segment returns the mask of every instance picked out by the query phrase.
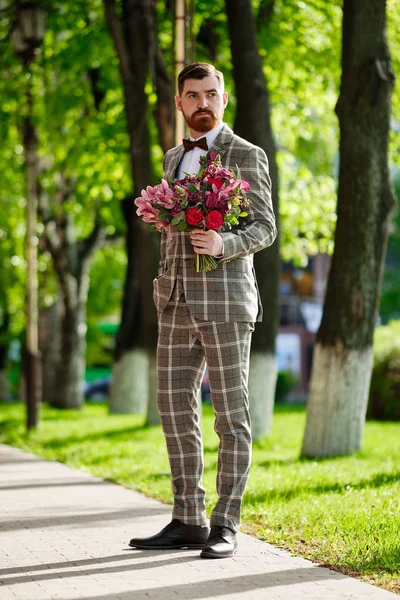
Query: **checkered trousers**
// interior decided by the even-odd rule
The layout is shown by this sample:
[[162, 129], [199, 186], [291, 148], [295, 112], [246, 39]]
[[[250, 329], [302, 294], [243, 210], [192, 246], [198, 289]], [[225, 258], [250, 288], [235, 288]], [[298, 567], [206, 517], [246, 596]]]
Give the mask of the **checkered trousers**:
[[157, 351], [158, 391], [158, 408], [167, 445], [171, 470], [174, 499], [173, 517], [189, 524], [202, 525], [206, 524], [205, 501], [205, 491], [202, 485], [203, 463], [203, 445], [197, 410], [198, 394], [207, 361], [212, 402], [215, 414], [215, 430], [219, 437], [217, 488], [218, 501], [210, 517], [211, 525], [224, 525], [235, 531], [239, 528], [242, 498], [248, 478], [251, 459], [251, 436], [247, 385], [251, 337], [255, 324], [247, 322], [225, 322], [203, 321], [193, 316], [189, 311], [182, 293], [182, 283], [178, 277], [172, 298], [163, 311], [159, 313], [159, 335]]

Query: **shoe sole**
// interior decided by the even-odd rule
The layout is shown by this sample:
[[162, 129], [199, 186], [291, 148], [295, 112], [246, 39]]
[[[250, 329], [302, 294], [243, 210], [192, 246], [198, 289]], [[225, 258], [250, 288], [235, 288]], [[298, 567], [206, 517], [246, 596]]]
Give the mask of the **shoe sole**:
[[134, 545], [128, 544], [132, 548], [147, 550], [162, 550], [185, 549], [202, 549], [204, 546], [206, 542], [202, 543], [204, 544], [192, 544], [174, 545], [154, 546], [138, 545]]
[[237, 549], [236, 547], [233, 551], [228, 554], [220, 554], [209, 552], [203, 550], [200, 554], [201, 559], [202, 558], [206, 558], [219, 559], [232, 557], [235, 553], [236, 553]]

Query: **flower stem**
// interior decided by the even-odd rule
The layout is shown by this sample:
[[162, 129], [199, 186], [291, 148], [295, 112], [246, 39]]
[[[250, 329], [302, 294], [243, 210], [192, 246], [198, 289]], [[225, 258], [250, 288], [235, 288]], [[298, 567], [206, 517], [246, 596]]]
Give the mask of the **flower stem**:
[[195, 272], [208, 272], [218, 267], [218, 264], [212, 256], [208, 255], [200, 255], [197, 253], [195, 253], [194, 260], [194, 268]]

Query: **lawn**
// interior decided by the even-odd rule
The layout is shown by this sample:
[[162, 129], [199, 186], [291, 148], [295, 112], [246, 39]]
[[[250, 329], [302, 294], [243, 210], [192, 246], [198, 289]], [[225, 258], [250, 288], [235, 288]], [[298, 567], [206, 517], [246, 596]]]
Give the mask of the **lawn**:
[[[319, 460], [299, 460], [299, 455], [305, 419], [305, 408], [278, 406], [275, 412], [272, 435], [254, 445], [252, 471], [244, 501], [242, 530], [321, 564], [400, 593], [400, 423], [367, 422], [363, 450], [351, 457]], [[172, 502], [168, 461], [160, 426], [144, 427], [142, 418], [128, 415], [108, 415], [105, 405], [90, 405], [79, 411], [59, 411], [43, 406], [39, 429], [28, 436], [24, 429], [24, 408], [20, 405], [1, 405], [0, 410], [0, 442], [14, 445], [50, 459], [56, 460], [135, 489], [166, 502]], [[215, 485], [218, 440], [213, 430], [213, 420], [210, 406], [205, 406], [203, 418], [205, 457], [204, 483], [208, 493], [208, 509], [216, 502]]]

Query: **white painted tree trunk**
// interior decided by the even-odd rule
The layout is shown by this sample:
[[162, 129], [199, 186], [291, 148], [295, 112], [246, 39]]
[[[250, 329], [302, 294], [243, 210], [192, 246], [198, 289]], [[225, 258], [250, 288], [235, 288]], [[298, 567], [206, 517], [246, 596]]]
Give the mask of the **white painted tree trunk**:
[[109, 401], [109, 410], [111, 414], [122, 413], [127, 413], [144, 415], [146, 412], [149, 392], [148, 377], [149, 364], [147, 352], [142, 349], [135, 349], [124, 354], [121, 359], [114, 363], [112, 374], [112, 382]]
[[10, 388], [8, 376], [8, 373], [6, 369], [1, 369], [0, 372], [0, 402], [7, 402], [11, 400]]
[[254, 441], [269, 434], [272, 422], [277, 375], [277, 367], [275, 355], [269, 353], [252, 351], [250, 360], [249, 381], [249, 399], [251, 422], [252, 437]]
[[340, 343], [335, 346], [323, 346], [317, 343], [314, 353], [313, 366], [307, 410], [307, 420], [302, 450], [302, 456], [316, 457], [330, 457], [349, 454], [361, 449], [367, 407], [370, 381], [373, 362], [373, 352], [372, 345], [362, 350], [348, 350]]

